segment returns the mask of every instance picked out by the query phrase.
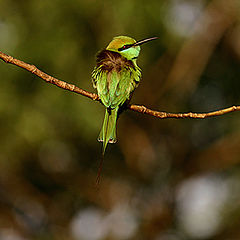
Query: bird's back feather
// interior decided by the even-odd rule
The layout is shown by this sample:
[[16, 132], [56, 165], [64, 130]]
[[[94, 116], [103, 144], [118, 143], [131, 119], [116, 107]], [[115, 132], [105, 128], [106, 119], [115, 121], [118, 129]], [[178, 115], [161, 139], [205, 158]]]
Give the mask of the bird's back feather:
[[119, 53], [107, 50], [102, 50], [97, 56], [97, 65], [94, 70], [92, 74], [93, 81], [94, 87], [96, 87], [99, 95], [102, 102], [107, 108], [111, 108], [113, 109], [122, 104], [129, 99], [132, 91], [138, 86], [140, 79], [141, 75], [141, 71], [139, 67], [134, 62], [123, 57]]

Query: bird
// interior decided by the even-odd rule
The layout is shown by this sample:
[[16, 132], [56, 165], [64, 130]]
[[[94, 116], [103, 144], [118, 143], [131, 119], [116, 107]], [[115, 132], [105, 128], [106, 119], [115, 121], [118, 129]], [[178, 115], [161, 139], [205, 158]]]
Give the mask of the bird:
[[114, 143], [117, 141], [116, 134], [116, 124], [121, 107], [128, 103], [134, 90], [138, 87], [141, 77], [141, 70], [137, 63], [137, 59], [141, 50], [140, 45], [158, 38], [156, 37], [147, 38], [139, 41], [127, 36], [118, 36], [113, 38], [106, 48], [102, 50], [97, 54], [96, 61], [96, 65], [92, 72], [92, 77], [93, 87], [96, 88], [98, 94], [102, 104], [106, 107], [105, 115], [102, 128], [97, 141], [103, 142], [103, 148], [102, 153], [104, 154], [108, 143]]

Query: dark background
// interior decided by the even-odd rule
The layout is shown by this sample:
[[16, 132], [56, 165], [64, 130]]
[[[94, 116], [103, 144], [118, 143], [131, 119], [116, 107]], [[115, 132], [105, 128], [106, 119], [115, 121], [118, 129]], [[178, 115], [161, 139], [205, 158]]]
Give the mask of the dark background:
[[[30, 239], [47, 240], [122, 240], [126, 239], [181, 240], [201, 239], [212, 240], [240, 239], [240, 116], [238, 112], [204, 120], [182, 119], [160, 119], [130, 111], [123, 112], [118, 122], [118, 143], [107, 147], [100, 186], [96, 189], [95, 181], [101, 154], [101, 144], [96, 141], [102, 124], [104, 109], [102, 105], [87, 98], [50, 85], [27, 71], [0, 61], [0, 240], [26, 240]], [[240, 20], [239, 0], [173, 0], [169, 1], [143, 0], [100, 1], [92, 0], [42, 0], [0, 0], [0, 51], [32, 64], [51, 75], [90, 91], [94, 91], [91, 81], [91, 72], [95, 64], [95, 53], [105, 47], [115, 35], [128, 35], [138, 40], [158, 35], [159, 40], [143, 45], [138, 64], [142, 68], [143, 78], [132, 99], [132, 103], [144, 105], [155, 110], [171, 112], [206, 112], [240, 104]]]

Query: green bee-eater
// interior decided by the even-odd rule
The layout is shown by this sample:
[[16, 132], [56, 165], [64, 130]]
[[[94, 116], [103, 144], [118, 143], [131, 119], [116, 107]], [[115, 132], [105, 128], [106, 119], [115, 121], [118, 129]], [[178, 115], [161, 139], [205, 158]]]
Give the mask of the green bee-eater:
[[101, 101], [106, 108], [105, 116], [102, 128], [98, 140], [103, 142], [103, 154], [104, 154], [107, 144], [116, 142], [116, 125], [119, 109], [124, 103], [129, 101], [132, 93], [138, 86], [141, 76], [141, 69], [137, 65], [136, 61], [140, 51], [140, 45], [157, 38], [155, 37], [137, 41], [130, 37], [124, 36], [118, 36], [113, 39], [106, 48], [98, 53], [97, 58], [97, 64], [92, 73], [93, 85], [96, 88]]

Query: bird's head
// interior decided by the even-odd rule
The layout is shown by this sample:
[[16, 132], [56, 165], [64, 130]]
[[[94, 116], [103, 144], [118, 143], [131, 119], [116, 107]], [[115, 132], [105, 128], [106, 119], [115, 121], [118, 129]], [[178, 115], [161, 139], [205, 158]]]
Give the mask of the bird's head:
[[152, 40], [157, 39], [157, 37], [154, 37], [145, 39], [138, 41], [137, 41], [130, 37], [124, 36], [116, 36], [118, 37], [114, 37], [107, 47], [106, 50], [117, 52], [127, 59], [130, 60], [138, 59], [137, 58], [140, 52], [140, 45], [142, 45], [142, 44]]

